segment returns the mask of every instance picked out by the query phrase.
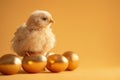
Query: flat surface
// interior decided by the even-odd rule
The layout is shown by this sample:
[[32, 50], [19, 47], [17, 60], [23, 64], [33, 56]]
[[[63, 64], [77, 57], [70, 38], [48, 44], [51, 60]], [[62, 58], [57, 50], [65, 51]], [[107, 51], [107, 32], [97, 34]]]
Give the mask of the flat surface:
[[103, 69], [90, 69], [92, 70], [88, 69], [90, 70], [82, 69], [79, 68], [73, 71], [66, 71], [58, 73], [43, 72], [35, 74], [30, 74], [23, 72], [17, 73], [19, 74], [11, 75], [2, 75], [1, 73], [0, 78], [0, 80], [120, 80], [120, 68]]

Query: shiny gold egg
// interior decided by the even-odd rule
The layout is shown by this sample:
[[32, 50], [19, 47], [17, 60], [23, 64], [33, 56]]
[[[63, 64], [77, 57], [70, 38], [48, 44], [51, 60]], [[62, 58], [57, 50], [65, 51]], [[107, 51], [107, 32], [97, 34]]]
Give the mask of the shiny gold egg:
[[46, 66], [48, 70], [50, 70], [52, 72], [60, 72], [65, 70], [68, 66], [68, 60], [63, 56], [59, 54], [56, 54], [48, 56], [47, 65], [48, 66]]
[[11, 54], [7, 54], [3, 56], [0, 58], [0, 72], [4, 74], [9, 75], [15, 74], [19, 72], [21, 67], [21, 60], [18, 56]]
[[33, 54], [29, 56], [24, 56], [23, 60], [22, 61], [22, 66], [24, 70], [25, 71], [29, 73], [37, 73], [43, 71], [45, 69], [47, 62], [47, 58], [44, 56], [40, 54]]
[[69, 63], [69, 64], [66, 70], [71, 70], [69, 71], [76, 69], [79, 65], [79, 58], [78, 54], [75, 53], [71, 51], [68, 51], [64, 53], [63, 56], [64, 56], [68, 59]]

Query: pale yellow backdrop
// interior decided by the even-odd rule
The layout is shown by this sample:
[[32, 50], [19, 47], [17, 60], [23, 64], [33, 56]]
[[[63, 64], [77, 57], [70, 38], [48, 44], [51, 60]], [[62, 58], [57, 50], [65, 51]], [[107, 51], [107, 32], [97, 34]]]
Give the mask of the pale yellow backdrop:
[[120, 1], [118, 0], [0, 0], [0, 56], [10, 53], [14, 53], [11, 49], [11, 47], [10, 42], [14, 35], [13, 35], [17, 28], [26, 21], [31, 12], [38, 9], [47, 10], [52, 14], [55, 21], [55, 24], [53, 24], [52, 28], [56, 36], [57, 42], [55, 47], [52, 51], [56, 53], [62, 53], [69, 50], [78, 53], [80, 57], [80, 68], [92, 69], [93, 68], [111, 68], [115, 67], [119, 68], [120, 66]]

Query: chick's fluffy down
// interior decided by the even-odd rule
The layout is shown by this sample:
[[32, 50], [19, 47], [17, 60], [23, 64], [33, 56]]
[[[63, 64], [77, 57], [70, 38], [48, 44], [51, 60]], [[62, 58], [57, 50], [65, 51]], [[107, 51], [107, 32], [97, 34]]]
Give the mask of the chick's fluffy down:
[[52, 32], [51, 28], [43, 29], [39, 31], [35, 30], [37, 31], [31, 31], [27, 29], [26, 25], [24, 25], [19, 28], [18, 29], [15, 34], [15, 36], [12, 41], [13, 42], [12, 45], [13, 49], [17, 54], [22, 56], [26, 54], [25, 53], [28, 51], [35, 52], [41, 52], [39, 53], [44, 54], [54, 47], [55, 42], [55, 38], [53, 33]]

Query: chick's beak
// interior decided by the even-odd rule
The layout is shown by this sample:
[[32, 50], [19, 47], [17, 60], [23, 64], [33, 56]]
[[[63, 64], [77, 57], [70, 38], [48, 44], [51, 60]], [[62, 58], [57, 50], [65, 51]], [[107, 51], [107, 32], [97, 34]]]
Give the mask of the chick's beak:
[[56, 22], [52, 19], [51, 18], [50, 23], [54, 23]]

